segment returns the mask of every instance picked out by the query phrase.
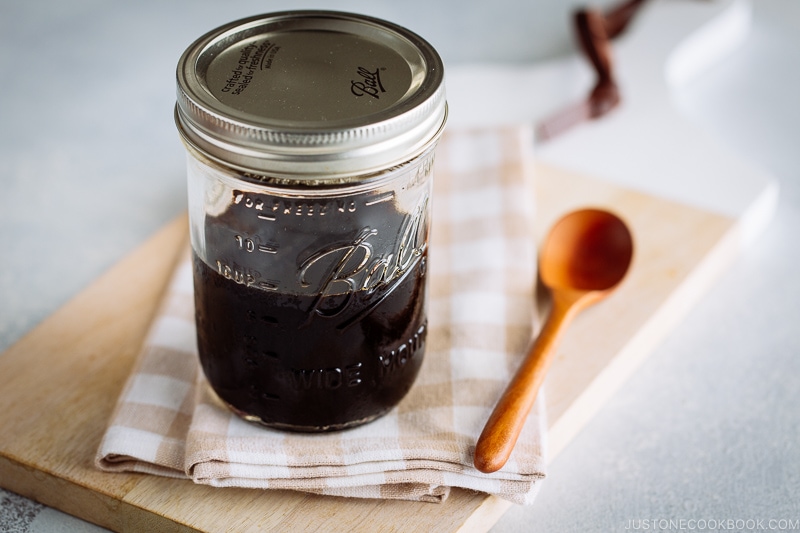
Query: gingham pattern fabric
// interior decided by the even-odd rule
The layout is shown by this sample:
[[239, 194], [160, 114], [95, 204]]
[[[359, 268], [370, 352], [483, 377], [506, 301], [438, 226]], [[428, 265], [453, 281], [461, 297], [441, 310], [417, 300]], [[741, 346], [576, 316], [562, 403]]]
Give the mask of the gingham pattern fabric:
[[191, 269], [188, 257], [179, 265], [132, 373], [123, 390], [96, 457], [97, 467], [109, 471], [131, 471], [186, 478], [208, 485], [294, 490], [350, 497], [443, 501], [454, 486], [490, 493], [516, 503], [531, 503], [544, 475], [545, 420], [542, 397], [538, 399], [508, 464], [499, 472], [484, 475], [472, 466], [475, 442], [494, 405], [530, 341], [534, 322], [535, 257], [532, 237], [533, 207], [526, 174], [530, 172], [530, 137], [527, 130], [510, 128], [448, 132], [437, 149], [430, 248], [429, 333], [424, 363], [414, 387], [400, 405], [376, 421], [354, 429], [324, 434], [297, 434], [272, 430], [241, 420], [222, 406], [207, 386], [197, 360], [194, 325]]

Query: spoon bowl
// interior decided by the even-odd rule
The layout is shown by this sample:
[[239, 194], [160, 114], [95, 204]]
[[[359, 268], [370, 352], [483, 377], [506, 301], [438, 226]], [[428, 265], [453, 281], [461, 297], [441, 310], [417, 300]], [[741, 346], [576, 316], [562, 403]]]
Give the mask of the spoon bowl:
[[585, 209], [572, 212], [562, 218], [554, 225], [543, 246], [540, 255], [539, 273], [543, 284], [552, 290], [569, 289], [592, 291], [604, 291], [612, 288], [620, 282], [627, 272], [632, 256], [633, 244], [630, 232], [622, 220], [610, 212], [596, 209]]
[[474, 464], [479, 471], [488, 473], [497, 471], [505, 465], [521, 432], [528, 414], [534, 402], [564, 330], [578, 312], [603, 299], [619, 285], [629, 269], [634, 249], [632, 236], [626, 224], [614, 214], [601, 209], [583, 209], [566, 214], [552, 228], [541, 249], [539, 264], [539, 273], [542, 283], [551, 291], [552, 307], [540, 333], [492, 412], [476, 444]]

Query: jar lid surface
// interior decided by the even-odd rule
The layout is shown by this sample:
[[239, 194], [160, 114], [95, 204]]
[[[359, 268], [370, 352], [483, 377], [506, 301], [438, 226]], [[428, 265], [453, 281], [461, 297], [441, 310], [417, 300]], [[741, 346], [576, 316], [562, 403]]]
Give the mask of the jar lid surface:
[[216, 29], [199, 38], [184, 53], [178, 63], [176, 121], [185, 142], [212, 160], [249, 172], [304, 179], [364, 175], [403, 163], [427, 149], [440, 136], [447, 114], [441, 58], [428, 42], [405, 28], [375, 18], [333, 11], [290, 11], [263, 15], [236, 21]]

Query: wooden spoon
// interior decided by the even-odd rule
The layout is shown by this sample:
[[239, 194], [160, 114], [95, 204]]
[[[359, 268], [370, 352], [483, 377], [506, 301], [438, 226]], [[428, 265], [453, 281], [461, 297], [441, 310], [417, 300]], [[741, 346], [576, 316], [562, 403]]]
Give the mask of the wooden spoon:
[[561, 336], [569, 323], [580, 311], [604, 298], [619, 284], [628, 270], [633, 254], [633, 243], [631, 234], [625, 223], [612, 213], [596, 209], [583, 209], [567, 214], [554, 225], [540, 252], [539, 273], [542, 283], [551, 290], [552, 307], [539, 335], [497, 404], [477, 442], [474, 460], [475, 468], [486, 473], [495, 472], [504, 466], [510, 455], [541, 386]]

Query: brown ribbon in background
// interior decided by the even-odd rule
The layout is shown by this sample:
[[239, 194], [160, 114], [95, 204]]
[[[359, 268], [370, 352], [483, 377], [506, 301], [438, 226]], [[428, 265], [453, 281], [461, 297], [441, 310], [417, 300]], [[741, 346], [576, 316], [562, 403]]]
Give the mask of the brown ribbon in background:
[[543, 120], [536, 128], [536, 138], [538, 142], [544, 142], [564, 132], [582, 122], [603, 116], [619, 105], [621, 99], [619, 89], [613, 75], [613, 68], [611, 40], [623, 32], [645, 0], [629, 0], [604, 13], [594, 8], [583, 8], [575, 12], [573, 19], [581, 50], [591, 63], [597, 75], [596, 83], [586, 100], [569, 107]]

